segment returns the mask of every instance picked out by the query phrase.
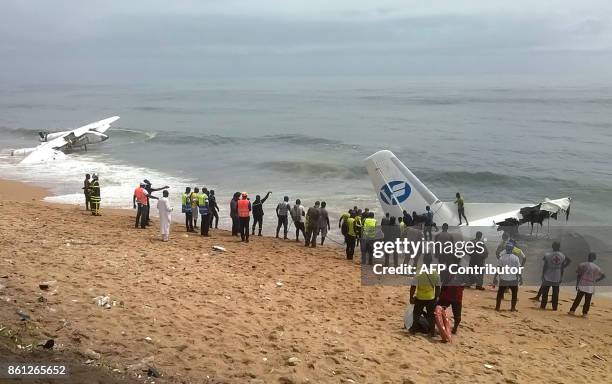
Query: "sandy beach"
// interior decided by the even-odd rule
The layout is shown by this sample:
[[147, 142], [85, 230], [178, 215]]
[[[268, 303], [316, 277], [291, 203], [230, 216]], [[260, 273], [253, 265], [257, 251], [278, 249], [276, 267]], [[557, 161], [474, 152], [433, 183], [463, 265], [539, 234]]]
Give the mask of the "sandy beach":
[[[494, 311], [495, 292], [465, 290], [461, 329], [450, 345], [422, 336], [411, 336], [402, 328], [408, 293], [408, 287], [361, 287], [359, 265], [346, 261], [341, 249], [328, 246], [311, 250], [293, 242], [257, 236], [245, 245], [225, 231], [215, 230], [209, 239], [186, 233], [183, 226], [174, 224], [170, 243], [159, 242], [157, 219], [150, 230], [134, 229], [132, 212], [103, 210], [101, 217], [93, 217], [81, 207], [41, 202], [45, 190], [18, 182], [0, 181], [0, 324], [3, 353], [29, 354], [22, 347], [52, 338], [56, 341], [53, 356], [65, 357], [69, 364], [102, 373], [116, 382], [205, 383], [429, 383], [433, 382], [482, 383], [612, 383], [612, 301], [596, 296], [588, 318], [567, 316], [571, 295], [563, 292], [559, 312], [539, 310], [529, 298], [534, 288], [520, 287], [518, 313]], [[109, 296], [110, 310], [93, 303], [94, 297]], [[146, 379], [149, 366], [158, 370], [162, 377]], [[19, 335], [19, 343], [8, 343], [7, 330]], [[28, 314], [32, 319], [22, 322], [16, 311]], [[225, 246], [226, 252], [213, 251], [213, 245]], [[38, 287], [42, 282], [49, 282], [46, 291]]]

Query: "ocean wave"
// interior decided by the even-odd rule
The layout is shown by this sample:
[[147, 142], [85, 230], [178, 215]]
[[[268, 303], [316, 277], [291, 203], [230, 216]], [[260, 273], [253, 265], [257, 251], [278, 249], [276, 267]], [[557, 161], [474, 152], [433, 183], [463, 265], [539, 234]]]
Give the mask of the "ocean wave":
[[188, 134], [180, 132], [156, 132], [158, 133], [146, 141], [174, 145], [186, 145], [193, 144], [214, 146], [225, 145], [235, 145], [248, 143], [267, 144], [282, 144], [312, 146], [320, 145], [327, 146], [339, 146], [344, 145], [340, 141], [298, 134], [289, 134], [267, 135], [255, 137], [237, 137], [225, 136], [214, 134]]
[[[415, 174], [425, 183], [440, 186], [471, 186], [475, 187], [486, 186], [492, 186], [506, 188], [514, 190], [537, 187], [542, 187], [548, 190], [581, 190], [588, 187], [572, 179], [564, 179], [551, 176], [543, 176], [539, 177], [529, 176], [504, 174], [487, 171], [479, 171], [475, 172], [463, 171], [449, 171], [427, 170], [419, 171], [415, 170]], [[604, 186], [593, 186], [593, 188], [600, 188]]]
[[6, 134], [13, 136], [32, 136], [36, 138], [38, 138], [38, 133], [42, 130], [38, 129], [25, 128], [21, 127], [15, 128], [3, 126], [1, 128], [0, 126], [0, 131]]
[[130, 208], [132, 204], [131, 198], [135, 186], [145, 178], [150, 179], [155, 186], [164, 185], [170, 185], [173, 196], [178, 196], [183, 189], [185, 185], [189, 185], [193, 180], [170, 175], [166, 173], [142, 167], [134, 166], [111, 161], [103, 156], [87, 156], [71, 157], [65, 160], [58, 161], [41, 164], [19, 164], [13, 157], [1, 155], [0, 160], [0, 177], [35, 183], [50, 188], [54, 195], [45, 199], [46, 201], [73, 204], [82, 203], [83, 197], [81, 187], [85, 173], [97, 173], [100, 177], [102, 198], [106, 206]]
[[281, 160], [279, 161], [270, 161], [257, 164], [257, 168], [277, 172], [290, 174], [297, 177], [324, 177], [344, 179], [362, 179], [367, 177], [367, 172], [364, 166], [358, 165], [352, 166], [348, 166], [326, 162], [300, 161]]

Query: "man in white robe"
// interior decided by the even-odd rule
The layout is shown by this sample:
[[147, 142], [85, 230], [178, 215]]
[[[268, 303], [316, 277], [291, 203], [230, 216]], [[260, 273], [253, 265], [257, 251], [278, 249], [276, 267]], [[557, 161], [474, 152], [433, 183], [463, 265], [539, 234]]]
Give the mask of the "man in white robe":
[[159, 211], [160, 227], [162, 241], [168, 241], [169, 237], [171, 221], [171, 213], [173, 209], [170, 205], [168, 198], [169, 194], [167, 190], [163, 190], [163, 197], [158, 200], [157, 207]]

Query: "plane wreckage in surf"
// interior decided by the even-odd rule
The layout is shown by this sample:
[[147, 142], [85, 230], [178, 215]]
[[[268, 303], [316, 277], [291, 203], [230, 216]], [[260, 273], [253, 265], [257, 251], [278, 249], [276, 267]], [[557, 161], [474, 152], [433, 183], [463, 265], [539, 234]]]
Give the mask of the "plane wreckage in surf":
[[[414, 212], [423, 213], [429, 205], [434, 214], [434, 221], [438, 224], [447, 223], [452, 226], [460, 222], [457, 207], [453, 202], [442, 202], [391, 152], [387, 150], [377, 152], [365, 159], [366, 168], [383, 211], [395, 217], [402, 217], [405, 210], [409, 215]], [[489, 227], [496, 226], [508, 228], [517, 228], [519, 224], [528, 223], [532, 225], [539, 222], [540, 226], [544, 219], [555, 218], [563, 212], [568, 219], [572, 199], [568, 197], [553, 200], [545, 199], [538, 204], [530, 203], [465, 203], [464, 208], [470, 227]]]
[[111, 124], [118, 120], [120, 116], [114, 116], [71, 130], [52, 133], [39, 132], [40, 140], [42, 143], [35, 147], [11, 150], [11, 155], [16, 156], [24, 156], [21, 164], [29, 164], [42, 163], [66, 158], [66, 153], [81, 148], [87, 149], [87, 145], [103, 142], [110, 137], [105, 133], [111, 126]]

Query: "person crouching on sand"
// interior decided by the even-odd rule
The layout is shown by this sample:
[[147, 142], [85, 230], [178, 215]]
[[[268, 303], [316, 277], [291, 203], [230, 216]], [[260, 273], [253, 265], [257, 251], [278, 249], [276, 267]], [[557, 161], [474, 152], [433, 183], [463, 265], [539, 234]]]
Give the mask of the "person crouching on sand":
[[168, 199], [169, 194], [168, 190], [163, 190], [163, 197], [158, 200], [157, 207], [159, 211], [160, 225], [161, 239], [165, 242], [169, 240], [170, 229], [171, 219], [171, 213], [173, 210]]
[[[416, 330], [415, 326], [424, 309], [425, 309], [431, 337], [435, 337], [435, 322], [434, 313], [436, 304], [436, 300], [440, 293], [440, 279], [438, 273], [434, 272], [430, 273], [423, 271], [416, 275], [410, 288], [410, 303], [414, 304], [413, 315], [413, 324], [409, 331], [412, 335], [416, 334]], [[431, 266], [432, 258], [431, 254], [425, 254], [423, 264]]]

